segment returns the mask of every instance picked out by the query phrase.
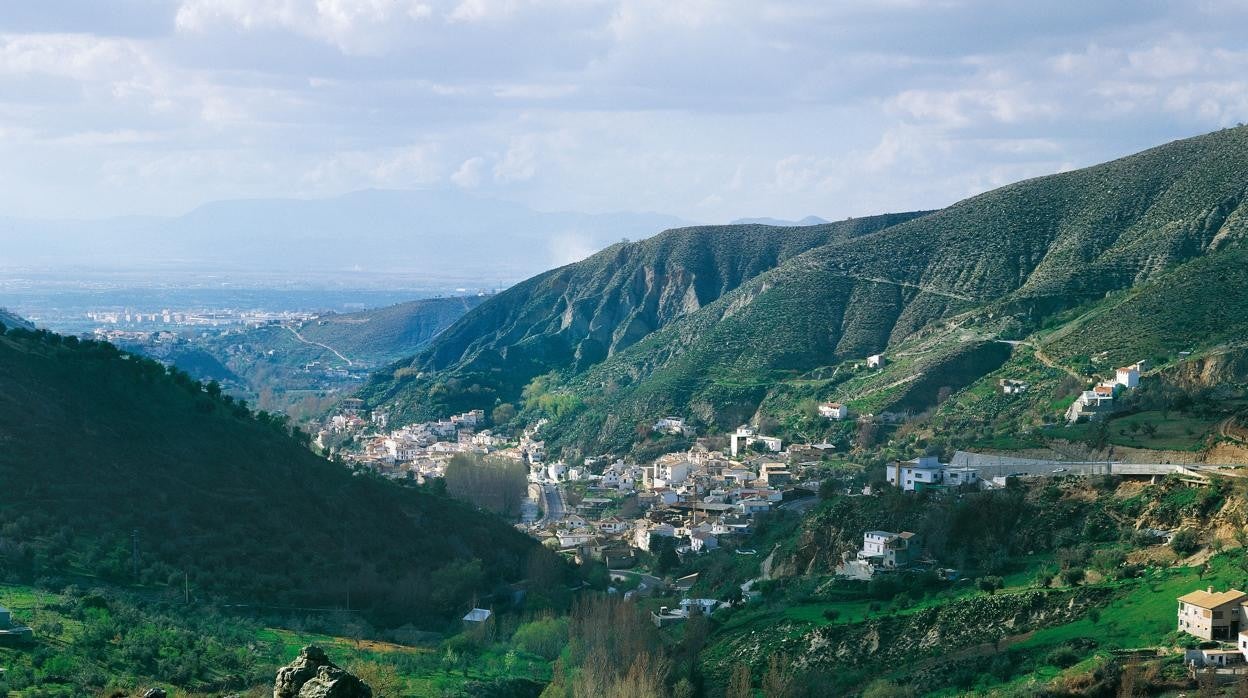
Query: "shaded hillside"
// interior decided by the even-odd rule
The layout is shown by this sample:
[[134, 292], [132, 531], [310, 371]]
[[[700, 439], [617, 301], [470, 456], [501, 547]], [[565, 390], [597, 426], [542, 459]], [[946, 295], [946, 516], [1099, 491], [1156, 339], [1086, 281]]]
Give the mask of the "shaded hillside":
[[7, 310], [0, 308], [0, 323], [9, 328], [17, 328], [34, 329], [34, 326], [28, 321], [23, 318], [16, 315]]
[[[1130, 287], [1204, 253], [1234, 244], [1248, 231], [1248, 128], [1237, 128], [1174, 143], [1104, 165], [1019, 183], [961, 202], [939, 212], [862, 237], [833, 242], [796, 257], [616, 355], [594, 369], [566, 380], [575, 406], [550, 433], [571, 444], [598, 450], [625, 447], [639, 422], [666, 412], [685, 410], [706, 423], [726, 428], [747, 418], [773, 386], [821, 366], [829, 366], [896, 347], [957, 316], [972, 329], [962, 341], [1004, 332], [1025, 334], [1055, 313]], [[1208, 304], [1214, 300], [1194, 295], [1185, 301]], [[961, 351], [955, 346], [939, 349], [955, 358]], [[984, 373], [995, 369], [999, 361], [983, 365]], [[959, 332], [945, 331], [955, 343]]]
[[[73, 572], [156, 587], [182, 584], [184, 572], [194, 593], [221, 596], [241, 603], [304, 607], [337, 607], [347, 603], [383, 623], [434, 625], [503, 579], [517, 579], [534, 544], [510, 526], [447, 499], [427, 495], [372, 476], [358, 475], [314, 455], [288, 434], [282, 421], [257, 413], [155, 362], [121, 354], [112, 345], [17, 330], [0, 337], [0, 567], [7, 576], [29, 580]], [[136, 579], [131, 554], [131, 531], [137, 532], [140, 552]]]
[[857, 238], [920, 215], [912, 213], [858, 219], [826, 225], [795, 228], [756, 226], [697, 227], [672, 230], [642, 242], [618, 244], [586, 260], [539, 275], [491, 298], [441, 335], [430, 347], [371, 382], [360, 394], [374, 404], [392, 404], [406, 417], [431, 417], [466, 408], [492, 405], [497, 400], [512, 401], [532, 378], [555, 369], [583, 370], [626, 348], [677, 319], [698, 311], [748, 280], [809, 249], [832, 242]]

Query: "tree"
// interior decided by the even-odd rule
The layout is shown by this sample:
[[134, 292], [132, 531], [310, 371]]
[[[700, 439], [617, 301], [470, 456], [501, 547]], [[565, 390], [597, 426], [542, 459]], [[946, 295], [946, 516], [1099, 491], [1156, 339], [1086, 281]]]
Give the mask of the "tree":
[[762, 687], [764, 698], [788, 698], [791, 693], [793, 678], [788, 655], [781, 653], [774, 653], [769, 657], [768, 670], [764, 676]]
[[1170, 543], [1171, 548], [1175, 553], [1181, 557], [1187, 557], [1195, 553], [1200, 549], [1200, 542], [1197, 533], [1191, 529], [1181, 529], [1172, 536]]
[[752, 698], [753, 694], [751, 671], [749, 665], [744, 663], [739, 663], [733, 669], [731, 677], [725, 694], [725, 698]]
[[657, 545], [659, 549], [655, 558], [654, 571], [660, 575], [664, 575], [678, 567], [680, 563], [679, 557], [675, 550], [675, 543], [672, 538], [665, 536], [652, 536], [652, 547]]
[[494, 408], [491, 414], [492, 423], [495, 427], [510, 423], [517, 416], [517, 411], [514, 405], [510, 403], [502, 403]]

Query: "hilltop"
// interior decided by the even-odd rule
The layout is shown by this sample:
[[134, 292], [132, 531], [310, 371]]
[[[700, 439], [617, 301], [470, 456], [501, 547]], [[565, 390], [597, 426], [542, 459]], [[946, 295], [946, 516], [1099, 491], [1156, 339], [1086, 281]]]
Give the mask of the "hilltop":
[[[865, 411], [900, 409], [919, 411], [935, 404], [937, 395], [960, 391], [1004, 364], [1011, 352], [993, 339], [1021, 339], [1106, 298], [1141, 286], [1208, 254], [1240, 247], [1248, 219], [1248, 128], [1234, 128], [1169, 144], [1102, 165], [1021, 182], [965, 200], [933, 214], [858, 220], [855, 228], [696, 228], [703, 238], [733, 241], [716, 258], [719, 265], [755, 260], [742, 252], [743, 240], [775, 240], [779, 229], [803, 241], [710, 293], [688, 293], [688, 277], [706, 279], [664, 241], [690, 234], [675, 230], [634, 247], [613, 248], [593, 258], [522, 283], [466, 316], [407, 366], [423, 376], [417, 381], [381, 377], [364, 392], [374, 403], [397, 402], [410, 411], [511, 401], [533, 377], [553, 371], [540, 390], [560, 396], [554, 439], [591, 452], [627, 448], [638, 424], [665, 413], [683, 413], [712, 429], [724, 429], [756, 416], [767, 405], [782, 419], [803, 399], [847, 399]], [[858, 373], [863, 356], [895, 352], [890, 369], [871, 375]], [[1190, 283], [1173, 302], [1210, 306]]]
[[616, 244], [584, 261], [541, 274], [492, 297], [449, 328], [423, 351], [376, 376], [359, 394], [374, 404], [388, 404], [401, 418], [431, 418], [461, 410], [517, 400], [528, 381], [553, 370], [582, 371], [635, 344], [653, 332], [685, 316], [692, 315], [753, 278], [810, 249], [836, 241], [858, 238], [922, 214], [908, 213], [857, 219], [819, 226], [780, 228], [756, 225], [696, 227], [671, 230], [642, 242]]
[[[443, 497], [431, 495], [318, 458], [306, 448], [306, 437], [287, 428], [283, 419], [257, 411], [158, 363], [120, 352], [109, 344], [12, 329], [0, 338], [0, 557], [6, 577], [27, 580], [85, 576], [157, 590], [186, 583], [196, 593], [244, 604], [286, 607], [351, 607], [379, 623], [437, 626], [471, 599], [503, 580], [519, 579], [534, 542], [508, 525]], [[137, 536], [138, 558], [132, 556], [133, 535]]]

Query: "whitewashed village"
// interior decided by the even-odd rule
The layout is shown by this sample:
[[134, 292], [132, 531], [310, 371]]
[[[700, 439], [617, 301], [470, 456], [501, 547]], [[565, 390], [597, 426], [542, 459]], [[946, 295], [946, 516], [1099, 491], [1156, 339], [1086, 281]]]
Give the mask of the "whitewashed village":
[[[604, 563], [627, 596], [692, 589], [697, 578], [663, 579], [654, 565], [638, 566], [641, 559], [653, 561], [663, 554], [685, 559], [723, 548], [741, 555], [759, 555], [750, 538], [761, 516], [785, 507], [800, 511], [815, 504], [824, 473], [821, 467], [831, 444], [788, 444], [748, 423], [715, 438], [699, 437], [696, 428], [680, 416], [664, 416], [649, 427], [656, 434], [691, 439], [693, 446], [643, 464], [605, 454], [574, 463], [548, 459], [541, 420], [514, 434], [490, 429], [482, 408], [432, 421], [395, 427], [384, 410], [366, 412], [359, 401], [346, 400], [343, 411], [329, 419], [314, 439], [317, 447], [335, 452], [352, 466], [423, 484], [444, 476], [448, 462], [457, 454], [476, 454], [523, 463], [529, 469], [527, 500], [518, 526], [550, 547], [580, 562], [592, 560]], [[1019, 460], [959, 452], [948, 463], [931, 454], [893, 463], [885, 469], [886, 485], [905, 493], [952, 493], [1008, 487], [1015, 478], [1107, 473], [1161, 476], [1178, 466], [1160, 465], [1153, 471], [1140, 465]], [[860, 550], [845, 553], [835, 571], [844, 578], [862, 580], [903, 571], [928, 570], [954, 581], [960, 573], [926, 554], [922, 538], [912, 531], [863, 530]], [[1147, 361], [1120, 368], [1078, 396], [1063, 417], [1070, 424], [1103, 419], [1114, 412], [1116, 400], [1139, 386]], [[907, 419], [901, 414], [855, 414], [844, 402], [828, 401], [817, 405], [817, 415], [828, 422], [893, 423]], [[657, 625], [679, 622], [694, 613], [711, 613], [724, 601], [686, 597], [677, 607], [660, 609], [653, 616]], [[1030, 387], [1025, 381], [1001, 379], [998, 387], [1004, 396], [1023, 395]], [[843, 492], [852, 496], [871, 496], [873, 487], [865, 484]], [[867, 369], [880, 369], [887, 360], [883, 354], [866, 358]], [[744, 585], [742, 601], [758, 594]], [[1198, 471], [1182, 468], [1191, 477], [1202, 478]]]

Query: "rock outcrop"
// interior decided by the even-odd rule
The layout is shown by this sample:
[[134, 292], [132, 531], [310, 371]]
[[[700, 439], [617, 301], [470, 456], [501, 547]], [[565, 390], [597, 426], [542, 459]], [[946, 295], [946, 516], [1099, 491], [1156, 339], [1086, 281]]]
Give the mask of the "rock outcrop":
[[298, 658], [286, 666], [278, 670], [273, 693], [273, 698], [372, 698], [373, 694], [371, 688], [355, 676], [330, 661], [324, 650], [316, 646], [307, 646], [302, 649]]

